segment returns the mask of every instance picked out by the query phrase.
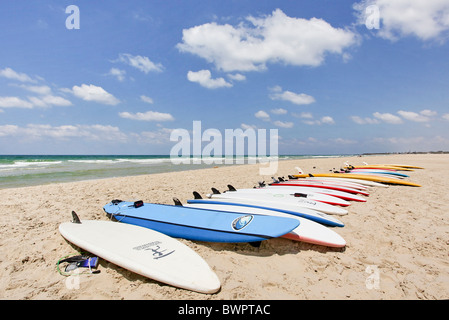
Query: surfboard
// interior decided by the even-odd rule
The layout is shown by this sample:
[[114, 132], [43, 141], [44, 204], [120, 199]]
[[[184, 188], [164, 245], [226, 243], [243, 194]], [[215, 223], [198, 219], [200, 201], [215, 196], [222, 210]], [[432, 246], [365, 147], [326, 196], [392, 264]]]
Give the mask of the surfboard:
[[395, 167], [411, 169], [424, 169], [423, 167], [411, 165], [397, 164], [387, 164], [383, 165], [376, 165], [379, 166], [386, 166]]
[[174, 202], [185, 207], [212, 210], [226, 212], [230, 211], [249, 214], [270, 215], [284, 217], [292, 217], [300, 222], [300, 225], [287, 234], [283, 235], [282, 237], [287, 239], [331, 247], [344, 247], [347, 243], [339, 234], [323, 225], [308, 219], [292, 215], [269, 209], [268, 207], [264, 208], [258, 208], [243, 206], [237, 203], [207, 203], [203, 202], [195, 203], [181, 204], [179, 200]]
[[361, 184], [367, 187], [377, 187], [386, 188], [390, 187], [388, 185], [372, 181], [359, 179], [342, 178], [334, 177], [312, 177], [308, 176], [308, 177], [299, 178], [297, 177], [295, 178], [302, 180], [323, 181], [340, 182], [340, 181], [344, 182], [348, 182], [353, 181], [359, 184]]
[[354, 180], [347, 179], [347, 180], [342, 179], [328, 178], [329, 179], [322, 178], [318, 179], [317, 177], [316, 179], [310, 178], [294, 178], [293, 176], [289, 175], [289, 179], [283, 181], [288, 183], [291, 182], [308, 183], [323, 184], [332, 185], [359, 190], [368, 190], [370, 186], [360, 183]]
[[294, 193], [298, 192], [301, 193], [306, 193], [306, 194], [310, 192], [314, 193], [318, 193], [335, 197], [348, 201], [353, 201], [366, 202], [366, 198], [356, 194], [332, 189], [325, 188], [309, 187], [297, 185], [298, 186], [285, 186], [281, 188], [278, 186], [269, 185], [263, 188], [257, 188], [260, 189], [265, 189], [268, 191], [272, 192], [273, 189], [275, 192]]
[[375, 174], [388, 176], [397, 177], [401, 177], [405, 178], [410, 176], [408, 175], [394, 171], [388, 171], [376, 169], [352, 169], [348, 172], [350, 173], [367, 174]]
[[308, 186], [294, 185], [269, 185], [263, 188], [256, 188], [257, 191], [263, 189], [271, 192], [272, 191], [285, 193], [289, 194], [293, 194], [297, 192], [306, 194], [310, 192], [323, 194], [332, 196], [349, 201], [353, 201], [366, 202], [366, 199], [356, 194], [337, 190], [326, 188], [321, 188], [313, 186], [312, 187]]
[[328, 183], [321, 181], [316, 181], [306, 180], [308, 181], [300, 180], [289, 180], [285, 181], [276, 182], [268, 184], [271, 186], [292, 186], [320, 188], [328, 189], [346, 192], [357, 194], [362, 194], [369, 197], [369, 191], [366, 190], [366, 187], [360, 188], [352, 188], [330, 182]]
[[331, 183], [327, 183], [318, 181], [314, 182], [315, 181], [293, 180], [286, 180], [288, 181], [277, 182], [268, 184], [271, 186], [296, 186], [309, 187], [329, 189], [333, 190], [346, 192], [356, 194], [362, 194], [368, 197], [369, 193], [366, 189], [357, 189]]
[[[224, 200], [227, 202], [233, 201], [237, 201], [241, 204], [244, 204], [250, 207], [261, 207], [259, 206], [268, 207], [271, 209], [286, 213], [303, 217], [311, 220], [317, 222], [330, 226], [343, 227], [344, 223], [332, 216], [328, 214], [319, 211], [298, 206], [294, 199], [284, 199], [280, 201], [278, 198], [274, 198], [267, 199], [255, 197], [251, 197], [246, 194], [242, 196], [238, 197], [220, 197], [220, 193], [219, 195], [213, 195], [219, 197], [215, 198], [208, 199], [210, 200], [216, 200], [220, 201]], [[188, 203], [194, 203], [189, 201], [188, 199]]]
[[141, 275], [166, 284], [197, 292], [210, 294], [219, 291], [221, 284], [217, 276], [203, 258], [190, 248], [177, 240], [156, 231], [141, 227], [109, 221], [79, 220], [80, 223], [70, 222], [60, 224], [59, 231], [64, 238], [75, 245], [116, 265]]
[[349, 212], [344, 208], [337, 206], [332, 205], [321, 202], [308, 199], [304, 198], [295, 198], [295, 201], [289, 203], [282, 201], [263, 199], [259, 200], [255, 199], [250, 199], [242, 197], [241, 198], [233, 197], [230, 198], [220, 197], [219, 196], [206, 199], [204, 199], [196, 192], [194, 192], [194, 200], [188, 200], [188, 202], [197, 200], [206, 201], [218, 201], [227, 202], [246, 203], [250, 202], [254, 204], [257, 204], [261, 202], [267, 203], [271, 206], [275, 206], [281, 209], [285, 209], [296, 212], [298, 212], [298, 216], [303, 209], [308, 209], [334, 215], [345, 215]]
[[409, 168], [395, 166], [385, 165], [350, 165], [345, 167], [347, 169], [359, 168], [376, 169], [391, 169], [403, 171], [414, 171], [413, 169]]
[[403, 180], [391, 178], [375, 176], [375, 175], [350, 174], [343, 173], [315, 173], [310, 175], [308, 174], [296, 174], [292, 176], [299, 178], [303, 178], [311, 176], [316, 177], [329, 177], [344, 178], [364, 180], [383, 183], [399, 185], [404, 185], [408, 186], [421, 187], [421, 185], [411, 182]]
[[[342, 172], [340, 173], [353, 174], [372, 175], [382, 177], [384, 177], [396, 179], [403, 179], [406, 177], [401, 175], [396, 175], [384, 172], [378, 172], [360, 171], [350, 171], [348, 172]], [[408, 177], [410, 176], [405, 176]]]
[[288, 233], [300, 224], [297, 220], [290, 218], [246, 214], [214, 212], [204, 212], [204, 210], [170, 205], [147, 203], [143, 203], [142, 201], [130, 202], [118, 200], [114, 200], [103, 207], [104, 211], [112, 216], [120, 222], [146, 227], [176, 238], [182, 238], [192, 240], [214, 242], [258, 242], [272, 238], [276, 238]]
[[347, 201], [338, 197], [316, 192], [310, 190], [301, 192], [300, 190], [295, 191], [290, 189], [289, 191], [278, 189], [274, 187], [272, 189], [268, 188], [241, 189], [235, 191], [227, 191], [223, 194], [233, 195], [231, 194], [243, 194], [250, 195], [254, 197], [262, 199], [266, 197], [270, 198], [285, 198], [283, 199], [298, 197], [303, 197], [309, 199], [326, 203], [333, 205], [347, 206], [351, 203]]

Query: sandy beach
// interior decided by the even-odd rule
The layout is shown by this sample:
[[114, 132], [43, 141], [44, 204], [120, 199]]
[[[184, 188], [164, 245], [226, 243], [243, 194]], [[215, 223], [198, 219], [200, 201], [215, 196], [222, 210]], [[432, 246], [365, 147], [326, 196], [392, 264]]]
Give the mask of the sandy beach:
[[373, 163], [397, 163], [421, 166], [426, 169], [411, 171], [408, 180], [418, 183], [423, 187], [392, 186], [385, 188], [372, 188], [366, 203], [353, 202], [347, 215], [338, 218], [346, 224], [343, 228], [334, 228], [348, 243], [344, 249], [329, 248], [280, 238], [264, 241], [258, 249], [247, 244], [209, 243], [179, 240], [193, 249], [205, 259], [220, 279], [222, 287], [218, 293], [209, 295], [176, 288], [138, 275], [102, 260], [98, 268], [101, 273], [81, 275], [78, 287], [70, 286], [66, 278], [58, 273], [55, 267], [57, 260], [78, 250], [59, 235], [58, 225], [71, 219], [71, 210], [76, 211], [82, 219], [108, 220], [101, 207], [113, 199], [136, 200], [173, 205], [172, 197], [177, 197], [184, 203], [193, 197], [192, 190], [206, 195], [212, 186], [223, 192], [229, 183], [238, 188], [253, 187], [259, 180], [271, 181], [270, 176], [259, 176], [259, 164], [227, 166], [198, 170], [95, 180], [0, 190], [2, 202], [0, 248], [0, 299], [126, 299], [157, 299], [210, 300], [236, 299], [249, 300], [346, 299], [350, 300], [367, 299], [449, 299], [449, 216], [448, 173], [449, 155], [445, 154], [398, 155], [288, 160], [279, 162], [278, 177], [296, 173], [294, 167], [300, 167], [306, 172], [326, 172], [330, 169], [340, 167], [346, 160], [352, 164]]

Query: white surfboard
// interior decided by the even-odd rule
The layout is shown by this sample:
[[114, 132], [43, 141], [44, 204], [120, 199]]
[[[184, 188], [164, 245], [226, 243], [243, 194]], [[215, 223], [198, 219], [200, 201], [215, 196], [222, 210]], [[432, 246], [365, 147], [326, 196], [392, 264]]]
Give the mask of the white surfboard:
[[300, 221], [300, 225], [289, 233], [281, 237], [286, 238], [287, 239], [331, 247], [343, 247], [346, 245], [346, 241], [337, 233], [329, 228], [323, 225], [305, 218], [267, 209], [253, 208], [236, 204], [191, 203], [190, 203], [182, 205], [184, 206], [193, 208], [212, 210], [255, 214], [268, 215], [293, 218]]
[[[349, 206], [351, 203], [343, 199], [325, 194], [309, 191], [304, 193], [298, 190], [296, 192], [292, 190], [290, 195], [287, 189], [282, 188], [278, 189], [274, 186], [273, 189], [265, 188], [243, 189], [238, 189], [235, 191], [226, 191], [221, 194], [222, 195], [212, 194], [212, 197], [246, 197], [257, 198], [262, 199], [279, 200], [286, 201], [290, 199], [300, 198], [300, 197], [308, 199], [322, 202], [334, 205]], [[210, 197], [209, 194], [206, 196]]]
[[[208, 201], [214, 201], [233, 202], [245, 204], [257, 204], [261, 201], [264, 203], [268, 203], [271, 207], [284, 208], [288, 210], [295, 211], [301, 210], [301, 208], [311, 209], [328, 214], [337, 215], [344, 215], [348, 214], [348, 210], [347, 210], [342, 207], [304, 198], [294, 198], [296, 199], [294, 204], [286, 204], [285, 202], [271, 201], [266, 199], [256, 200], [258, 199], [236, 198], [234, 197], [229, 199], [217, 196], [218, 197], [214, 197], [208, 198]], [[201, 196], [198, 193], [194, 192], [195, 200], [203, 200]]]
[[203, 199], [187, 200], [188, 203], [202, 203], [223, 202], [223, 204], [228, 203], [237, 203], [243, 206], [264, 208], [302, 217], [325, 225], [332, 226], [343, 227], [344, 223], [338, 219], [331, 215], [315, 210], [303, 207], [302, 207], [296, 203], [287, 201], [268, 201], [259, 198], [241, 197], [243, 198], [234, 197], [230, 198], [220, 197], [222, 195], [226, 195], [226, 193], [222, 194], [212, 195], [217, 196], [209, 199]]
[[71, 222], [63, 223], [59, 226], [59, 231], [63, 237], [77, 246], [112, 263], [141, 275], [173, 286], [203, 293], [214, 293], [218, 291], [221, 285], [217, 276], [202, 257], [187, 246], [175, 239], [153, 230], [129, 224], [107, 221], [81, 220], [80, 223]]
[[372, 181], [367, 180], [355, 179], [344, 178], [330, 177], [308, 177], [304, 178], [299, 178], [302, 179], [308, 180], [325, 181], [346, 181], [344, 182], [354, 181], [357, 183], [367, 186], [372, 187], [377, 187], [386, 188], [390, 187], [388, 185]]
[[293, 176], [289, 176], [289, 180], [279, 181], [274, 180], [274, 182], [284, 183], [295, 183], [293, 182], [302, 183], [310, 183], [327, 184], [339, 186], [342, 186], [346, 188], [358, 189], [359, 190], [368, 190], [369, 186], [363, 185], [359, 183], [350, 181], [350, 179], [346, 179], [349, 181], [337, 180], [322, 180], [314, 179], [316, 180], [305, 178], [294, 178]]
[[[355, 201], [366, 202], [366, 199], [358, 195], [351, 193], [335, 190], [323, 188], [313, 187], [306, 187], [298, 185], [294, 186], [275, 186], [269, 185], [262, 188], [248, 189], [246, 190], [261, 190], [269, 192], [284, 193], [293, 193], [297, 192], [306, 194], [313, 193], [323, 194], [332, 196], [349, 201]], [[244, 189], [238, 189], [239, 191]]]
[[361, 188], [356, 188], [350, 187], [340, 184], [333, 182], [319, 181], [307, 180], [303, 179], [301, 180], [289, 180], [271, 183], [267, 185], [276, 186], [280, 185], [287, 186], [291, 185], [296, 186], [315, 187], [326, 188], [346, 192], [357, 194], [369, 195], [368, 187], [364, 186]]

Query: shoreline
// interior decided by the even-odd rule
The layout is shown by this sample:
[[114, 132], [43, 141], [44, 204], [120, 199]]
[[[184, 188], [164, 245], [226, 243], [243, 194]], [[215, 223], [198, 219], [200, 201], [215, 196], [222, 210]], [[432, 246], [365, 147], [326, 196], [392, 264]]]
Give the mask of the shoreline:
[[[177, 197], [184, 203], [193, 197], [192, 191], [197, 191], [204, 196], [213, 186], [223, 192], [229, 183], [238, 188], [253, 187], [260, 180], [270, 181], [271, 177], [258, 175], [259, 164], [238, 164], [174, 172], [58, 183], [0, 190], [0, 195], [4, 201], [4, 209], [1, 214], [2, 233], [0, 241], [3, 256], [0, 260], [0, 266], [4, 271], [0, 279], [0, 299], [81, 299], [218, 300], [229, 299], [252, 300], [345, 299], [449, 299], [448, 250], [449, 210], [447, 188], [449, 175], [446, 171], [449, 154], [397, 154], [374, 156], [280, 160], [277, 176], [293, 175], [295, 166], [299, 166], [306, 172], [322, 172], [342, 165], [345, 160], [354, 164], [382, 162], [395, 162], [422, 166], [426, 169], [411, 172], [409, 180], [422, 184], [421, 188], [394, 186], [373, 189], [366, 203], [352, 203], [348, 215], [340, 217], [346, 227], [333, 229], [348, 241], [345, 249], [335, 249], [279, 238], [263, 241], [260, 248], [254, 248], [247, 244], [213, 243], [180, 240], [201, 255], [216, 273], [222, 284], [221, 290], [211, 296], [175, 288], [140, 276], [100, 259], [99, 274], [81, 276], [79, 289], [67, 289], [66, 278], [56, 273], [55, 264], [58, 259], [76, 250], [58, 232], [58, 224], [71, 220], [70, 211], [75, 210], [82, 219], [108, 220], [101, 207], [113, 199], [136, 200], [173, 205], [172, 197]], [[368, 288], [367, 281], [376, 273], [379, 277], [379, 287]]]
[[[170, 160], [170, 156], [119, 156], [113, 155], [89, 156], [43, 155], [27, 155], [28, 159], [11, 159], [7, 162], [15, 161], [19, 161], [21, 168], [6, 168], [9, 166], [15, 167], [17, 162], [0, 165], [0, 171], [6, 172], [0, 178], [3, 179], [3, 184], [0, 184], [0, 189], [17, 188], [32, 186], [46, 185], [54, 183], [65, 183], [121, 177], [132, 177], [152, 174], [174, 172], [179, 172], [212, 168], [216, 166], [228, 166], [252, 164], [257, 164], [265, 158], [254, 159], [254, 157], [239, 159], [233, 158], [231, 163], [225, 163], [228, 159], [222, 157], [220, 163], [207, 163], [208, 158], [203, 159], [194, 156], [188, 164], [183, 163], [177, 164]], [[345, 155], [281, 155], [278, 161], [302, 159], [327, 158], [332, 158], [345, 157]], [[34, 165], [39, 167], [30, 170], [26, 167]], [[16, 174], [13, 170], [23, 170], [23, 173]], [[36, 169], [42, 169], [38, 173], [35, 172]], [[9, 157], [19, 157], [14, 154]], [[68, 167], [67, 162], [73, 164]], [[39, 168], [43, 162], [44, 167]], [[242, 160], [244, 163], [237, 163]], [[74, 167], [73, 163], [77, 163]], [[4, 158], [7, 156], [0, 156]]]

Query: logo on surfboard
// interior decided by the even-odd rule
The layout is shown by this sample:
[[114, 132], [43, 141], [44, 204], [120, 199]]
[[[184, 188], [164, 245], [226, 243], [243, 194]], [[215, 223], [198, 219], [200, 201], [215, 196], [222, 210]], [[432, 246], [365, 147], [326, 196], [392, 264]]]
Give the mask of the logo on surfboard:
[[174, 250], [167, 252], [168, 249], [161, 249], [160, 243], [161, 244], [163, 244], [159, 241], [155, 241], [153, 242], [144, 244], [133, 248], [134, 250], [141, 251], [139, 250], [151, 251], [153, 256], [153, 259], [159, 259], [169, 255], [176, 251]]
[[241, 230], [244, 228], [252, 221], [253, 217], [252, 215], [245, 215], [247, 216], [242, 216], [240, 217], [235, 219], [232, 223], [232, 228], [237, 231]]

